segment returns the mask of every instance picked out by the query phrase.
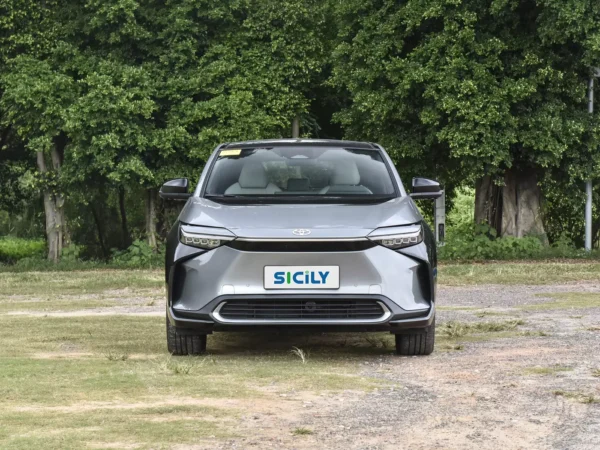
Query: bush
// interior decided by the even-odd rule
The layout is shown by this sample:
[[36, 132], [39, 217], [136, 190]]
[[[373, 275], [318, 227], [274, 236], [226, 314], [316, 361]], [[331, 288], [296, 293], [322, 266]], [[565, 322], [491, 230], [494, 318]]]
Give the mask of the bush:
[[137, 267], [141, 268], [146, 267], [153, 267], [161, 265], [164, 261], [161, 253], [153, 250], [145, 241], [139, 240], [135, 240], [130, 247], [122, 251], [117, 251], [113, 253], [113, 257], [111, 263], [118, 266], [131, 267]]
[[25, 258], [38, 258], [43, 257], [46, 249], [46, 244], [44, 240], [33, 240], [10, 237], [0, 238], [0, 262], [7, 264], [13, 264]]
[[164, 263], [164, 254], [152, 250], [146, 242], [137, 240], [128, 249], [121, 251], [114, 251], [112, 259], [108, 261], [94, 260], [85, 260], [80, 257], [84, 247], [72, 244], [64, 249], [60, 261], [55, 263], [45, 258], [45, 245], [43, 241], [41, 251], [18, 259], [10, 259], [0, 260], [0, 272], [54, 271], [88, 270], [101, 269], [117, 269], [121, 268], [134, 269], [143, 269], [161, 267]]
[[511, 237], [497, 237], [495, 230], [486, 225], [464, 225], [449, 229], [445, 242], [439, 249], [439, 259], [444, 260], [462, 261], [471, 260], [509, 260], [532, 259], [571, 258], [599, 258], [600, 254], [596, 252], [589, 253], [574, 247], [568, 236], [564, 235], [550, 246], [545, 246], [538, 237], [531, 236], [519, 238]]

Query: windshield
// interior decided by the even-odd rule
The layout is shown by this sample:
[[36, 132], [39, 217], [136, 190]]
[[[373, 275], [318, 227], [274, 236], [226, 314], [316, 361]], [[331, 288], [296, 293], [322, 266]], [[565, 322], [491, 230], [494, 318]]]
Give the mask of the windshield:
[[205, 197], [222, 198], [265, 197], [291, 200], [292, 197], [317, 200], [334, 197], [374, 199], [384, 197], [389, 198], [395, 196], [395, 190], [387, 167], [378, 150], [362, 150], [346, 148], [333, 148], [308, 146], [240, 149], [225, 149], [221, 150], [208, 179]]

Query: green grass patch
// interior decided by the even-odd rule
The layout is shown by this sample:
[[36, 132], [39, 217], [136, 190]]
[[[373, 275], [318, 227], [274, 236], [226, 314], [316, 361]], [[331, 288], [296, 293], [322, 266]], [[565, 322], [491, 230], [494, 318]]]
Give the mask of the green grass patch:
[[505, 316], [509, 316], [510, 314], [506, 312], [484, 310], [482, 311], [476, 312], [475, 315], [480, 318], [491, 317]]
[[[196, 358], [177, 358], [166, 355], [164, 318], [115, 316], [62, 318], [54, 317], [35, 318], [20, 316], [0, 319], [0, 340], [4, 344], [0, 350], [0, 398], [15, 402], [50, 404], [55, 402], [104, 401], [116, 397], [134, 399], [152, 395], [168, 395], [174, 392], [181, 396], [234, 397], [260, 395], [261, 388], [275, 384], [284, 389], [330, 391], [350, 389], [368, 390], [381, 385], [383, 381], [359, 376], [359, 363], [364, 355], [382, 351], [367, 345], [359, 336], [351, 342], [330, 342], [317, 335], [311, 345], [310, 359], [305, 363], [289, 352], [293, 345], [304, 338], [297, 336], [279, 337], [275, 345], [269, 344], [274, 340], [272, 335], [244, 335], [216, 334], [209, 337], [209, 349], [215, 355]], [[22, 330], [36, 330], [24, 339]]]
[[[227, 410], [207, 410], [202, 406], [185, 406], [186, 401], [194, 402], [264, 398], [278, 392], [301, 391], [322, 392], [348, 390], [367, 391], [389, 385], [385, 380], [361, 376], [361, 363], [367, 355], [381, 354], [381, 347], [374, 347], [360, 335], [283, 335], [244, 333], [210, 335], [208, 344], [211, 354], [200, 357], [172, 357], [166, 353], [164, 317], [109, 316], [64, 318], [58, 317], [0, 316], [0, 417], [0, 448], [81, 448], [88, 442], [121, 447], [132, 445], [155, 448], [176, 443], [183, 445], [234, 436], [236, 427], [229, 422], [238, 412]], [[155, 409], [121, 409], [124, 404], [159, 404]], [[295, 346], [311, 356], [304, 361], [290, 350]]]
[[516, 284], [533, 285], [550, 284], [581, 281], [593, 281], [600, 282], [600, 263], [594, 262], [557, 262], [543, 261], [545, 262], [516, 263], [518, 262], [496, 263], [470, 264], [442, 264], [439, 269], [439, 284], [451, 286], [494, 284]]
[[517, 327], [524, 324], [524, 321], [515, 319], [501, 322], [488, 321], [484, 322], [467, 322], [451, 321], [438, 325], [438, 332], [443, 336], [455, 339], [471, 334], [476, 334], [495, 333], [504, 331], [513, 330]]
[[436, 307], [436, 310], [441, 311], [474, 311], [479, 309], [478, 307], [460, 306], [440, 306]]
[[308, 435], [312, 435], [313, 433], [313, 431], [307, 428], [301, 427], [299, 427], [292, 430], [292, 434], [298, 436]]
[[556, 390], [551, 392], [556, 396], [558, 396], [574, 400], [580, 403], [586, 404], [599, 403], [600, 401], [595, 395], [582, 392], [578, 391], [572, 391]]
[[25, 411], [3, 409], [0, 413], [0, 421], [4, 425], [0, 430], [0, 445], [6, 449], [43, 448], [47, 449], [86, 448], [92, 444], [97, 447], [112, 445], [118, 448], [130, 446], [138, 446], [146, 448], [156, 448], [166, 444], [195, 444], [204, 440], [207, 445], [211, 439], [235, 437], [232, 420], [240, 413], [235, 411], [203, 406], [160, 406], [148, 408], [126, 407], [91, 408], [56, 410], [42, 408]]
[[30, 311], [42, 312], [65, 311], [73, 311], [82, 310], [105, 307], [114, 307], [124, 304], [115, 300], [101, 299], [81, 299], [81, 297], [75, 297], [67, 299], [63, 298], [59, 299], [51, 297], [45, 300], [34, 301], [26, 300], [16, 300], [4, 297], [0, 297], [0, 313], [7, 313], [15, 311]]
[[520, 306], [519, 309], [530, 311], [551, 310], [555, 309], [592, 308], [600, 306], [600, 294], [594, 293], [550, 293], [546, 294], [539, 294], [538, 297], [548, 297], [556, 300], [543, 303], [524, 305]]
[[164, 272], [157, 270], [91, 270], [89, 271], [57, 272], [26, 272], [22, 273], [0, 272], [0, 291], [5, 295], [28, 295], [41, 296], [64, 295], [81, 295], [123, 289], [149, 289], [156, 290], [164, 288]]
[[525, 368], [524, 373], [528, 375], [555, 375], [559, 373], [572, 371], [574, 368], [563, 366], [555, 366], [543, 367], [538, 366], [534, 367]]

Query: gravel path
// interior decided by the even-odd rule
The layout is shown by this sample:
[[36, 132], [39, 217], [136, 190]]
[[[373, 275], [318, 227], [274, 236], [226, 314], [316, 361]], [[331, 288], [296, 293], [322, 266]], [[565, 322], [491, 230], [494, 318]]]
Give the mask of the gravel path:
[[[600, 293], [600, 284], [580, 284], [558, 286], [489, 286], [441, 288], [439, 294], [439, 324], [451, 320], [468, 321], [524, 319], [525, 323], [513, 335], [465, 342], [461, 351], [436, 350], [430, 357], [411, 358], [386, 355], [368, 358], [362, 363], [362, 375], [384, 379], [394, 386], [369, 393], [348, 392], [308, 399], [299, 394], [286, 397], [290, 410], [299, 409], [296, 417], [271, 418], [271, 435], [264, 421], [259, 434], [253, 423], [242, 426], [244, 438], [229, 441], [221, 448], [255, 448], [409, 449], [600, 449], [600, 378], [596, 378], [600, 364], [600, 308], [521, 310], [521, 306], [555, 301], [544, 293]], [[286, 437], [293, 426], [304, 427], [312, 431], [313, 435]], [[480, 317], [482, 310], [503, 315], [496, 317]]]

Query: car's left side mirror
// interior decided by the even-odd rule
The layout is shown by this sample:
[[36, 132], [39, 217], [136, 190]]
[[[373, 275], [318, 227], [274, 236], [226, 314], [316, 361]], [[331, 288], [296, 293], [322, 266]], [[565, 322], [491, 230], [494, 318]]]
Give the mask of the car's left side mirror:
[[187, 178], [180, 178], [168, 181], [164, 183], [159, 192], [160, 197], [165, 200], [186, 200], [192, 195], [188, 191], [189, 186], [189, 182]]
[[434, 199], [438, 198], [442, 196], [443, 192], [440, 185], [437, 181], [429, 179], [416, 177], [412, 181], [412, 193], [409, 195], [414, 199]]

